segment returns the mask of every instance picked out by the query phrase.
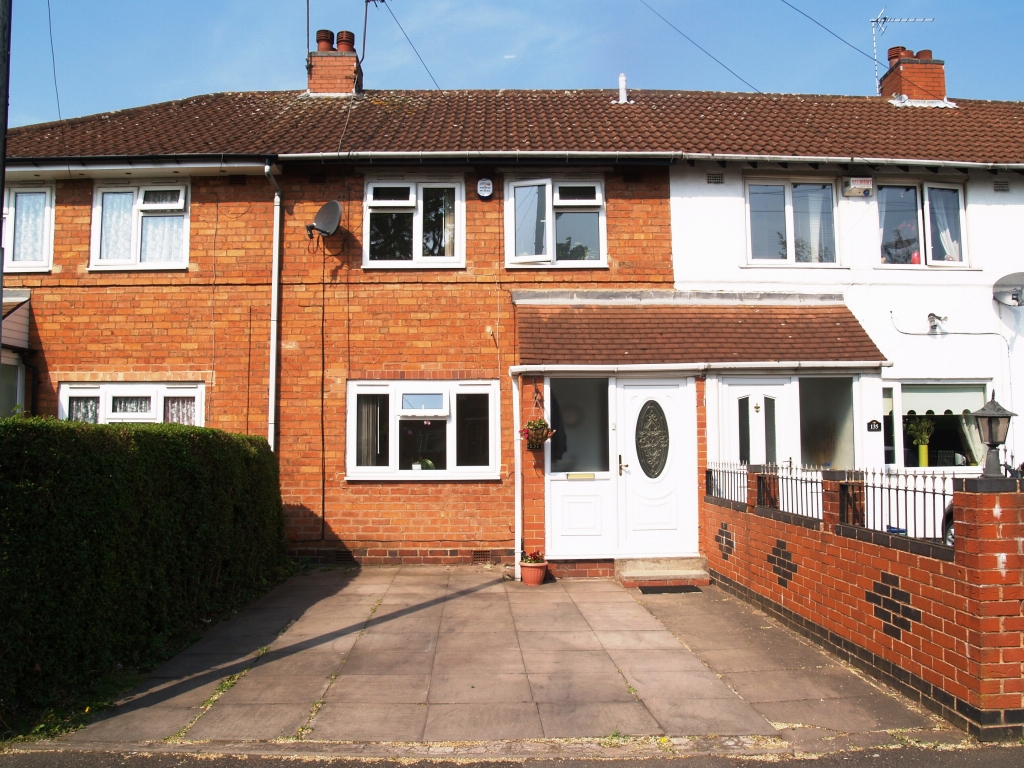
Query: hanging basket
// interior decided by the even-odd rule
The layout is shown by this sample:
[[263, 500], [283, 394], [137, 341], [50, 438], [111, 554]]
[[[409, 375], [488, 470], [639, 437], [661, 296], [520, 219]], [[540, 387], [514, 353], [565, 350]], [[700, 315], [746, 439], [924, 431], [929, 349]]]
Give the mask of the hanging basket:
[[527, 448], [531, 450], [543, 449], [545, 443], [554, 432], [545, 426], [538, 428], [529, 428], [527, 431]]

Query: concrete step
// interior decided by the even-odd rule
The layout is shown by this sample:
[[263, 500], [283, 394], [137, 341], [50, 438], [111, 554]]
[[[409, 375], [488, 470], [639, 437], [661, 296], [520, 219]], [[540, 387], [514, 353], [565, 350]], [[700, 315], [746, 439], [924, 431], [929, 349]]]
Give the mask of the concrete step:
[[706, 586], [710, 584], [710, 578], [706, 568], [706, 558], [654, 558], [648, 559], [636, 558], [615, 560], [616, 578], [625, 588], [677, 586]]

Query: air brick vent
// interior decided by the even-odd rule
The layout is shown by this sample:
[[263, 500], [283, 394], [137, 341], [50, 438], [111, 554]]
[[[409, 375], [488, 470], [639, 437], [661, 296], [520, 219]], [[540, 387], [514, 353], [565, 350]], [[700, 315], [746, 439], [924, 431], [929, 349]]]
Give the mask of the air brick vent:
[[724, 184], [724, 173], [707, 173], [707, 184]]
[[472, 562], [474, 565], [489, 564], [491, 563], [491, 552], [488, 550], [474, 550], [472, 554]]
[[996, 192], [1010, 192], [1009, 182], [1008, 180], [993, 180], [993, 190]]

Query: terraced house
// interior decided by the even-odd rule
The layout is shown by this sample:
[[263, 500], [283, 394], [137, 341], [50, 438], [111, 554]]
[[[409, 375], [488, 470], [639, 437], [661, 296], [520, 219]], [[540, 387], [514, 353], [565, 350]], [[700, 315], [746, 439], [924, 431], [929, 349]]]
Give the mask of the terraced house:
[[[267, 435], [279, 457], [289, 536], [294, 551], [338, 562], [511, 562], [519, 550], [544, 550], [556, 574], [607, 574], [627, 559], [698, 557], [715, 544], [699, 513], [708, 462], [911, 469], [926, 464], [977, 475], [984, 448], [969, 413], [996, 393], [1006, 407], [1024, 407], [1019, 308], [992, 300], [997, 280], [1024, 269], [1024, 105], [946, 98], [943, 61], [895, 48], [878, 97], [617, 90], [565, 91], [366, 91], [350, 33], [324, 34], [310, 61], [308, 91], [222, 93], [11, 130], [5, 191], [4, 408], [93, 422], [178, 422]], [[531, 450], [518, 431], [543, 415], [555, 433]], [[934, 417], [931, 441], [922, 454], [907, 429], [921, 413]]]

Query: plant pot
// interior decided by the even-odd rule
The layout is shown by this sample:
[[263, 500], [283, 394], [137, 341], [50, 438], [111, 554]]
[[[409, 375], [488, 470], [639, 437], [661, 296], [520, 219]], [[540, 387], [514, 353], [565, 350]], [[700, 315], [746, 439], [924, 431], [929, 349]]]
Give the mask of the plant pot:
[[547, 561], [540, 563], [520, 563], [521, 573], [521, 577], [524, 584], [532, 586], [539, 586], [544, 582], [547, 572]]
[[527, 445], [527, 449], [534, 450], [543, 449], [545, 443], [552, 433], [548, 428], [531, 428], [528, 430]]
[[919, 467], [929, 467], [929, 462], [928, 445], [924, 444], [918, 446], [919, 458]]

